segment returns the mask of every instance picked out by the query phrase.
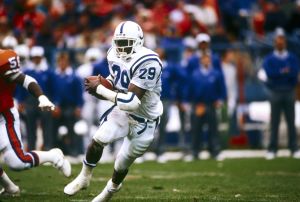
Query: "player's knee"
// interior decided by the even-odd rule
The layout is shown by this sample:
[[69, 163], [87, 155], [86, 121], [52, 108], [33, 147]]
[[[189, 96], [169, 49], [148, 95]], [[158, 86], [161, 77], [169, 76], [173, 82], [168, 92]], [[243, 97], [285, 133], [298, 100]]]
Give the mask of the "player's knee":
[[115, 170], [119, 172], [122, 172], [128, 169], [133, 162], [134, 162], [135, 158], [127, 157], [126, 157], [122, 155], [118, 155], [115, 162], [114, 167]]
[[101, 141], [98, 139], [93, 138], [92, 141], [92, 143], [90, 145], [93, 149], [98, 150], [102, 149], [108, 144]]
[[97, 133], [93, 136], [93, 141], [97, 143], [103, 147], [104, 147], [111, 142], [110, 141], [110, 140], [103, 135], [101, 135]]
[[128, 169], [128, 166], [126, 164], [119, 162], [116, 161], [114, 167], [115, 170], [119, 172], [120, 172], [124, 171]]
[[88, 146], [92, 148], [91, 149], [97, 152], [102, 152], [102, 151], [105, 146], [105, 144], [101, 142], [99, 142], [94, 139], [93, 139], [91, 144]]

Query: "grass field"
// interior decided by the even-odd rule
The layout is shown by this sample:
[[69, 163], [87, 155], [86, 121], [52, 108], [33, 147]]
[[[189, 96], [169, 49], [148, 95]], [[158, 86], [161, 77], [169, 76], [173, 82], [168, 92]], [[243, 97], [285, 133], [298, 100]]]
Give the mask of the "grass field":
[[[128, 202], [137, 201], [189, 201], [193, 202], [202, 201], [282, 201], [290, 202], [295, 201], [300, 201], [300, 160], [288, 158], [279, 158], [272, 161], [267, 161], [263, 159], [240, 159], [226, 160], [222, 162], [218, 162], [211, 160], [199, 161], [188, 163], [177, 161], [170, 162], [166, 164], [158, 164], [154, 162], [149, 162], [133, 165], [121, 191], [114, 197], [112, 201]], [[81, 165], [77, 165], [73, 166], [73, 174], [70, 179], [66, 179], [53, 168], [48, 166], [34, 169], [22, 172], [14, 172], [6, 170], [12, 178], [22, 189], [21, 196], [13, 198], [4, 197], [0, 198], [0, 201], [34, 201], [38, 202], [51, 201], [89, 201], [100, 192], [110, 177], [112, 172], [112, 164], [100, 165], [95, 169], [94, 176], [89, 188], [80, 192], [77, 195], [70, 197], [63, 194], [63, 187], [79, 172]]]

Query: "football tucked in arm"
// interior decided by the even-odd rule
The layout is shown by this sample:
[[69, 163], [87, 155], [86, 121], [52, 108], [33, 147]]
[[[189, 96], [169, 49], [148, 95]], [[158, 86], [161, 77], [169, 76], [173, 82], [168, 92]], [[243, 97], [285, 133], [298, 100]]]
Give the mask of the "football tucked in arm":
[[92, 76], [86, 77], [84, 82], [85, 88], [86, 91], [92, 95], [98, 98], [99, 99], [106, 99], [100, 95], [96, 93], [97, 86], [101, 84], [102, 85], [108, 89], [113, 90], [113, 86], [110, 81], [109, 81], [105, 78], [100, 75], [96, 76]]

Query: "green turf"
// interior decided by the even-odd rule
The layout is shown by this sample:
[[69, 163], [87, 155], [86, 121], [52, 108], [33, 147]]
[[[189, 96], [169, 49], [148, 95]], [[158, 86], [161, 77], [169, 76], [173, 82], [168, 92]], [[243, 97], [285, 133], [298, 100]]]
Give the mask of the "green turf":
[[[188, 163], [177, 161], [164, 164], [158, 164], [154, 162], [147, 162], [143, 164], [133, 165], [121, 191], [114, 197], [112, 201], [128, 202], [137, 201], [188, 201], [190, 202], [203, 201], [284, 201], [288, 202], [295, 201], [300, 201], [300, 160], [288, 158], [279, 158], [275, 160], [269, 161], [262, 159], [246, 159], [226, 160], [222, 162], [218, 162], [211, 160], [200, 161]], [[100, 165], [95, 169], [94, 176], [89, 188], [80, 192], [77, 195], [70, 197], [63, 194], [63, 188], [70, 180], [65, 178], [52, 167], [41, 167], [22, 172], [17, 172], [7, 171], [11, 177], [22, 189], [21, 196], [13, 198], [1, 197], [0, 201], [37, 201], [41, 202], [48, 201], [89, 201], [101, 191], [112, 172], [112, 164]], [[79, 172], [81, 165], [73, 166], [73, 174], [71, 179]]]

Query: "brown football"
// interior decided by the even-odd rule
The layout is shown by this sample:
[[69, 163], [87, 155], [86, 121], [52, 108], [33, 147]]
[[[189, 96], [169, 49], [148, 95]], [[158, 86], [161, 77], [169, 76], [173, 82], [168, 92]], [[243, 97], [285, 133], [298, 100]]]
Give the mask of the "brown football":
[[90, 76], [86, 77], [87, 80], [91, 80], [91, 81], [95, 80], [99, 80], [99, 84], [101, 84], [105, 87], [111, 90], [113, 90], [113, 87], [111, 83], [105, 78], [100, 75], [98, 76]]
[[[100, 75], [98, 76], [89, 76], [84, 79], [91, 81], [96, 81], [96, 83], [101, 84], [105, 87], [111, 90], [113, 90], [113, 85], [105, 78]], [[105, 100], [107, 99], [102, 96], [96, 93], [92, 93], [90, 94], [98, 98], [99, 99]]]

